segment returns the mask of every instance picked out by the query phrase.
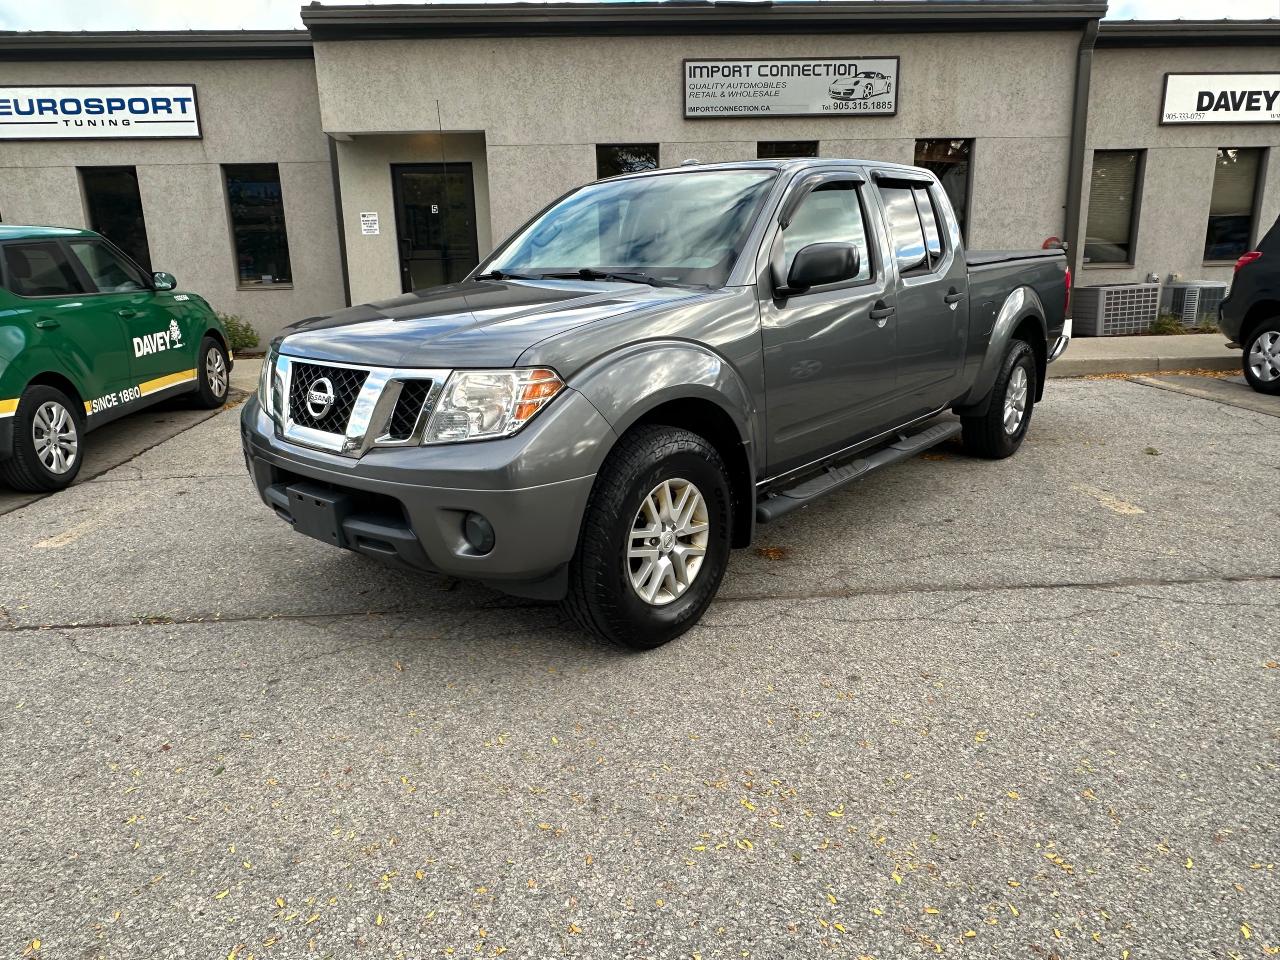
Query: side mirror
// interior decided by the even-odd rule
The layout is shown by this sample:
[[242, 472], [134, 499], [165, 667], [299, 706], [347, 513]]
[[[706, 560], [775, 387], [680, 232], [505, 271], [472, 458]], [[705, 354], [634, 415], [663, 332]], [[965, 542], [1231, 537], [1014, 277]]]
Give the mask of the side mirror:
[[860, 252], [855, 244], [843, 242], [823, 242], [806, 245], [796, 254], [786, 279], [786, 283], [778, 288], [777, 294], [784, 297], [802, 293], [813, 287], [855, 278], [860, 270]]
[[175, 289], [177, 285], [176, 278], [171, 274], [163, 271], [159, 271], [152, 274], [154, 290], [162, 292]]

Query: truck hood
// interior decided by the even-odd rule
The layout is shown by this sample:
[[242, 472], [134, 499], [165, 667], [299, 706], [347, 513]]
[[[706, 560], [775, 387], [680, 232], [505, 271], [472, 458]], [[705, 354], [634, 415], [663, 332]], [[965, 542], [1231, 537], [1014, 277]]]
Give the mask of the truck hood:
[[704, 296], [704, 291], [626, 283], [567, 280], [485, 280], [459, 283], [352, 307], [292, 324], [272, 346], [292, 356], [372, 366], [424, 368], [509, 367], [533, 344], [596, 320]]

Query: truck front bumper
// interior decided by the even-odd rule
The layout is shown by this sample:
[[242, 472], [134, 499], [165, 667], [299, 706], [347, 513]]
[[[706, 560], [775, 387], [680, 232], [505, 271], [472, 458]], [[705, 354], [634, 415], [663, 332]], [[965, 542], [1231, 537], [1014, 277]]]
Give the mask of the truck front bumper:
[[[248, 470], [263, 501], [297, 531], [398, 567], [481, 581], [507, 593], [553, 600], [564, 596], [568, 563], [576, 548], [580, 524], [599, 464], [615, 438], [611, 428], [585, 397], [568, 390], [521, 432], [506, 439], [434, 446], [373, 449], [357, 460], [283, 441], [254, 397], [245, 404], [241, 418], [242, 445]], [[482, 552], [468, 540], [465, 523], [474, 513], [492, 530], [492, 547]]]

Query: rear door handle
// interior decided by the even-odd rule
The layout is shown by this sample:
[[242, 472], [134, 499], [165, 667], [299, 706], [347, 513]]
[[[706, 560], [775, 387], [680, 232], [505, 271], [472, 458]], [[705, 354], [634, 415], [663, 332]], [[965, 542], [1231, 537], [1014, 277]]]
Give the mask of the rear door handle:
[[888, 305], [883, 301], [878, 301], [876, 305], [869, 311], [870, 318], [876, 320], [886, 319], [894, 314], [895, 309], [892, 305]]
[[128, 319], [140, 316], [139, 311], [126, 308], [117, 311], [118, 316], [124, 319]]
[[44, 318], [36, 322], [35, 325], [38, 329], [44, 329], [46, 330], [60, 328], [60, 321], [54, 318]]
[[948, 304], [953, 304], [958, 302], [964, 298], [964, 294], [952, 287], [944, 297], [944, 302]]

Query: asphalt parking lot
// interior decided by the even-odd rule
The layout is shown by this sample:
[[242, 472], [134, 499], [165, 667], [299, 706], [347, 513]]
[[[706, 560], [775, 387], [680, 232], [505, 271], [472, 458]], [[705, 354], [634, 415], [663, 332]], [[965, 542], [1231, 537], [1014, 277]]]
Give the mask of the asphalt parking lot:
[[1165, 386], [1107, 379], [1054, 381], [1018, 456], [992, 464], [943, 449], [884, 473], [762, 531], [755, 550], [740, 552], [704, 624], [670, 646], [642, 655], [603, 647], [571, 629], [553, 607], [512, 600], [468, 584], [412, 578], [292, 534], [255, 498], [240, 459], [234, 410], [197, 423], [91, 480], [0, 515], [0, 784], [10, 834], [0, 856], [0, 948], [7, 956], [101, 957], [783, 957], [1247, 958], [1280, 954], [1280, 514], [1280, 403], [1246, 406], [1184, 392], [1190, 381]]

